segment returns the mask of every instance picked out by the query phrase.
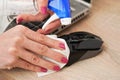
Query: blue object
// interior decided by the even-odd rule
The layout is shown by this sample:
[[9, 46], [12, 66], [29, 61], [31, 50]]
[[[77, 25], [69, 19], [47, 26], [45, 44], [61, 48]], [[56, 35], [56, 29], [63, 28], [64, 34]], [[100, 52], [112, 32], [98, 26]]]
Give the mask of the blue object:
[[68, 20], [70, 18], [71, 21], [71, 14], [70, 5], [70, 1], [68, 0], [49, 0], [48, 3], [48, 8], [52, 11], [61, 19], [67, 18]]

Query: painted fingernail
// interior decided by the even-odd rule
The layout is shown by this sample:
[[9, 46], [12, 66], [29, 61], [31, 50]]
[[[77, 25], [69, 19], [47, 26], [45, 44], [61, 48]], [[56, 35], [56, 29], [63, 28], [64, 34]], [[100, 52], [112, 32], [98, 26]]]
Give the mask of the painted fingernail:
[[59, 46], [60, 48], [65, 49], [65, 45], [62, 43], [60, 43]]
[[66, 63], [68, 63], [68, 59], [66, 57], [62, 57], [61, 62]]
[[19, 18], [17, 21], [17, 24], [21, 23], [23, 20], [23, 18]]
[[54, 65], [53, 70], [58, 71], [60, 71], [60, 67], [59, 66], [55, 66]]
[[41, 7], [41, 10], [42, 14], [47, 14], [47, 7]]
[[47, 69], [44, 68], [40, 68], [40, 71], [43, 72], [47, 72]]

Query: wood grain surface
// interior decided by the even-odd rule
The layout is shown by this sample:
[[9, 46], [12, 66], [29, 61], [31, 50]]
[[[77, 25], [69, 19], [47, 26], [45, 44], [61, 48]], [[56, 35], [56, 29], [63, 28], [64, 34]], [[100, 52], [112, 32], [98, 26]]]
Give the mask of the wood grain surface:
[[80, 61], [69, 67], [64, 68], [64, 69], [59, 72], [55, 73], [39, 78], [37, 76], [35, 72], [32, 72], [19, 69], [15, 69], [10, 71], [6, 70], [1, 70], [0, 73], [0, 80], [120, 80], [120, 0], [93, 0], [93, 4], [90, 15], [85, 18], [77, 23], [73, 25], [69, 28], [60, 33], [59, 35], [61, 35], [73, 32], [80, 31], [85, 31], [93, 33], [99, 36], [103, 39], [104, 43], [103, 48], [104, 48], [103, 52], [98, 55], [98, 56], [88, 59], [81, 61]]

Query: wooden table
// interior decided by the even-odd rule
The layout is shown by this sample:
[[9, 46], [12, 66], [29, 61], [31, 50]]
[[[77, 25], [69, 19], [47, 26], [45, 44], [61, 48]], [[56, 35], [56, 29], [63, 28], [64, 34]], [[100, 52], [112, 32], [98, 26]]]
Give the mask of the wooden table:
[[104, 50], [102, 53], [95, 57], [81, 61], [80, 61], [73, 65], [69, 67], [65, 68], [61, 71], [44, 77], [38, 78], [35, 72], [32, 72], [18, 69], [10, 70], [12, 71], [2, 70], [0, 72], [0, 80], [120, 80], [120, 41], [120, 0], [93, 0], [93, 7], [90, 15], [77, 23], [70, 28], [62, 32], [62, 34], [64, 34], [77, 31], [87, 31], [95, 34], [101, 36], [104, 41]]

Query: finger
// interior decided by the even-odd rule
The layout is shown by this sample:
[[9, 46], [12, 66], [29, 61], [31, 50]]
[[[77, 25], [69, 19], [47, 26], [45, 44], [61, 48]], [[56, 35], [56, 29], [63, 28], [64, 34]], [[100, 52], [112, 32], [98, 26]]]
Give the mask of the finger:
[[18, 24], [22, 22], [26, 22], [37, 21], [43, 21], [46, 17], [47, 19], [48, 14], [44, 15], [39, 13], [37, 15], [27, 14], [22, 14], [17, 16], [16, 21]]
[[40, 28], [37, 32], [44, 34], [48, 34], [54, 32], [59, 26], [60, 28], [61, 23], [60, 20], [56, 20], [52, 22], [48, 25], [46, 27], [44, 30], [40, 30]]
[[[40, 43], [44, 45], [48, 46], [52, 48], [63, 50], [65, 49], [65, 44], [63, 42], [56, 40], [50, 38], [42, 34], [40, 34], [29, 29], [27, 30], [26, 30], [25, 34], [27, 38], [39, 43]], [[53, 45], [53, 43], [54, 43], [54, 44]]]
[[30, 62], [27, 62], [21, 59], [19, 59], [15, 65], [15, 67], [22, 68], [24, 69], [33, 71], [38, 72], [47, 72], [47, 69], [40, 67], [37, 66], [29, 63]]
[[[33, 65], [40, 66], [39, 69], [40, 71], [41, 67], [47, 69], [58, 71], [55, 69], [56, 65], [59, 69], [60, 71], [60, 67], [54, 63], [48, 61], [34, 55], [30, 55], [32, 54], [33, 54], [33, 53], [25, 51], [19, 54], [19, 56], [20, 58], [30, 63], [28, 64], [24, 66], [20, 65], [24, 68], [25, 68], [29, 67], [30, 64]], [[32, 67], [34, 66], [30, 66], [29, 70], [30, 69], [34, 68]], [[28, 66], [27, 67], [27, 65], [28, 65]]]
[[[48, 57], [56, 61], [63, 63], [67, 63], [68, 61], [66, 57], [58, 52], [54, 51], [46, 46], [35, 42], [30, 40], [27, 40], [25, 43], [24, 47], [29, 50], [40, 55]], [[34, 56], [35, 60], [36, 59], [38, 58], [36, 57], [32, 54], [29, 55]], [[27, 57], [27, 56], [26, 55], [26, 57]], [[33, 58], [33, 60], [34, 60], [34, 59]], [[33, 61], [33, 63], [34, 63], [34, 62]]]
[[[50, 33], [56, 30], [56, 28], [58, 28], [59, 25], [61, 25], [60, 20], [57, 20], [54, 22], [55, 24], [52, 25], [48, 25], [48, 27], [47, 27], [48, 29], [38, 29], [37, 32], [42, 34], [47, 34]], [[53, 15], [53, 12], [52, 11], [48, 10], [48, 12], [52, 16]], [[51, 22], [50, 24], [52, 24]], [[48, 30], [51, 29], [51, 30]], [[57, 24], [55, 25], [55, 24]], [[50, 28], [49, 27], [50, 26]]]
[[40, 13], [45, 14], [47, 14], [47, 10], [48, 0], [37, 0], [37, 2]]

